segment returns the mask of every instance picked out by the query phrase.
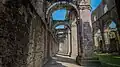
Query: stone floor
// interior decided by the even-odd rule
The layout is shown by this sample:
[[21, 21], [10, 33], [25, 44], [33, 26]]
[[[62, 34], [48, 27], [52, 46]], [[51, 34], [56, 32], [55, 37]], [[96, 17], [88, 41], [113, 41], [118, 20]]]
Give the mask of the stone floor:
[[44, 67], [82, 67], [84, 66], [77, 65], [74, 57], [63, 56], [61, 55], [57, 55], [56, 57], [52, 57], [54, 58], [50, 60]]
[[[61, 55], [57, 55], [57, 56], [52, 58], [44, 67], [94, 67], [100, 67], [100, 64], [98, 63], [93, 63], [92, 62], [92, 66], [91, 65], [91, 64], [87, 65], [79, 66], [81, 65], [76, 64], [75, 57], [70, 57]], [[86, 62], [84, 63], [86, 64]]]

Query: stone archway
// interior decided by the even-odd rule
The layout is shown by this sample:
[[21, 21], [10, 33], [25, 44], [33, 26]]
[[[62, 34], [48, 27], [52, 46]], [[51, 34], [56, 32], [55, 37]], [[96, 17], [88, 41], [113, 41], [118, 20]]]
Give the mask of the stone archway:
[[[75, 48], [76, 50], [75, 52], [78, 53], [78, 50], [77, 49], [80, 49], [78, 48], [78, 43], [77, 43], [77, 33], [79, 33], [77, 32], [77, 23], [81, 22], [79, 21], [79, 18], [80, 16], [79, 16], [80, 14], [79, 13], [78, 7], [72, 3], [65, 1], [56, 2], [53, 4], [47, 9], [47, 12], [46, 12], [46, 19], [47, 19], [50, 28], [51, 29], [54, 31], [54, 29], [56, 25], [59, 25], [59, 24], [64, 24], [64, 25], [67, 25], [69, 28], [70, 29], [70, 43], [71, 43], [71, 47], [70, 48], [71, 49], [69, 54], [71, 56], [72, 52], [74, 52], [73, 49], [74, 46], [77, 47]], [[54, 24], [52, 27], [51, 18], [50, 17], [53, 11], [58, 10], [58, 9], [65, 8], [65, 7], [56, 7], [56, 6], [58, 6], [58, 5], [65, 5], [65, 6], [67, 5], [67, 6], [69, 6], [70, 8], [68, 8], [66, 6], [67, 10], [70, 10], [71, 11], [70, 14], [76, 14], [74, 16], [75, 19], [72, 20], [72, 23], [70, 23], [68, 22], [68, 23], [63, 23], [63, 22], [61, 22], [60, 23], [59, 22]], [[75, 42], [74, 44], [73, 42]], [[71, 29], [73, 29], [71, 30]], [[72, 40], [74, 40], [72, 41]], [[55, 7], [56, 7], [56, 8]], [[71, 9], [70, 8], [71, 8]], [[71, 15], [72, 16], [72, 15]], [[73, 31], [72, 31], [73, 30]], [[76, 45], [76, 46], [75, 45]], [[76, 49], [77, 48], [77, 49]], [[77, 51], [77, 52], [76, 51]], [[76, 55], [77, 55], [77, 54]]]
[[[49, 18], [52, 12], [58, 9], [64, 8], [66, 7], [57, 7], [57, 9], [55, 8], [54, 7], [58, 5], [67, 5], [75, 10], [76, 16], [76, 17], [79, 21], [79, 9], [78, 11], [77, 6], [72, 3], [65, 1], [59, 1], [61, 2], [56, 2], [51, 5], [47, 10], [46, 12], [46, 16], [48, 24], [50, 24], [50, 28], [51, 27], [51, 23], [49, 22], [50, 20], [50, 18]], [[68, 8], [68, 10], [69, 10], [69, 9]]]

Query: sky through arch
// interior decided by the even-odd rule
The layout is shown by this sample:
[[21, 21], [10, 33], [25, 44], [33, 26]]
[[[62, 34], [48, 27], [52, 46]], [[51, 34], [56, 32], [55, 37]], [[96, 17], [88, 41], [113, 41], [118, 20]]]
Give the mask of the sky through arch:
[[97, 8], [102, 1], [103, 0], [91, 0], [91, 4], [92, 10], [93, 11]]
[[[63, 8], [64, 9], [61, 9], [57, 10], [52, 13], [52, 19], [55, 20], [65, 20], [66, 18], [67, 10]], [[93, 11], [98, 7], [102, 0], [91, 0], [91, 4], [90, 4], [92, 8], [92, 12]], [[60, 26], [57, 28], [62, 27], [64, 26]]]
[[[65, 15], [66, 17], [67, 10], [63, 8], [64, 9], [61, 9], [57, 10], [52, 13], [52, 19], [55, 20], [65, 20]], [[96, 9], [98, 7], [102, 0], [91, 0], [91, 3], [92, 11]]]
[[67, 11], [66, 9], [60, 9], [55, 11], [52, 13], [52, 19], [55, 20], [65, 20], [66, 18], [65, 19]]

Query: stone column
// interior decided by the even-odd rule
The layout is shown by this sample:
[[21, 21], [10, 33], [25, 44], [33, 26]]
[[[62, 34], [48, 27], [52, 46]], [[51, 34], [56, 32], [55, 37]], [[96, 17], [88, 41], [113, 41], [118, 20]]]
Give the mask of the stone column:
[[72, 39], [72, 56], [76, 57], [78, 52], [77, 49], [78, 44], [77, 43], [77, 27], [76, 22], [73, 22], [71, 26]]
[[81, 20], [82, 28], [82, 34], [83, 44], [82, 42], [83, 50], [83, 55], [84, 57], [88, 57], [92, 55], [93, 51], [93, 43], [92, 32], [92, 28], [91, 19], [90, 10], [88, 9], [82, 9], [84, 10], [80, 10], [80, 14], [81, 18], [82, 22]]

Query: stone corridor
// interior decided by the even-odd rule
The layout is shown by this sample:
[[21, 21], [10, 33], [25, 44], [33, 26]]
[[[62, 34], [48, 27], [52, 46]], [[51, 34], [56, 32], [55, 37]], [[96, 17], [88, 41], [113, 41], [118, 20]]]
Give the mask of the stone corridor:
[[[118, 11], [115, 5], [114, 8], [113, 6], [112, 11], [106, 11], [112, 9], [107, 9], [107, 4], [109, 8], [113, 5], [110, 4], [116, 4], [112, 1], [116, 1], [117, 0], [113, 0], [108, 2], [108, 0], [103, 1], [105, 8], [104, 10], [103, 5], [100, 5], [98, 9], [91, 14], [91, 9], [90, 0], [0, 0], [0, 67], [52, 67], [100, 67], [101, 65], [99, 60], [98, 58], [100, 57], [94, 58], [93, 58], [94, 53], [98, 51], [98, 52], [102, 53], [106, 52], [114, 52], [114, 51], [120, 54], [120, 50], [119, 46], [120, 42], [119, 33], [120, 35], [119, 26], [120, 28], [119, 17], [117, 11]], [[107, 28], [107, 26], [111, 23], [107, 23], [108, 19], [106, 19], [106, 17], [115, 21], [116, 23], [117, 28], [116, 29], [115, 27], [114, 32], [110, 32], [113, 29], [109, 30], [110, 39], [109, 38], [105, 42], [104, 33], [104, 28], [106, 32], [106, 29], [110, 29], [109, 27]], [[60, 9], [65, 9], [66, 11], [65, 19], [63, 20], [54, 20], [53, 17], [53, 13], [58, 10], [62, 10]], [[100, 11], [104, 11], [105, 15], [102, 16], [103, 13], [99, 12]], [[61, 24], [64, 28], [60, 28]], [[112, 44], [110, 43], [113, 43], [117, 45], [115, 46]], [[110, 35], [113, 33], [115, 35], [114, 36]], [[115, 41], [112, 41], [109, 43], [110, 40], [114, 40]], [[97, 15], [101, 14], [102, 15], [98, 16]]]
[[[91, 55], [93, 50], [92, 47], [93, 46], [92, 41], [92, 35], [91, 20], [91, 16], [87, 14], [91, 13], [90, 12], [90, 1], [88, 0], [74, 0], [76, 1], [70, 0], [62, 0], [64, 1], [58, 0], [0, 0], [0, 67], [41, 67], [46, 64], [49, 60], [49, 58], [53, 57], [53, 60], [51, 60], [51, 63], [60, 64], [64, 66], [70, 66], [75, 67], [80, 66], [75, 64], [76, 62], [75, 63], [76, 56], [89, 56]], [[67, 10], [66, 19], [64, 20], [53, 20], [52, 15], [53, 12], [62, 8]], [[61, 52], [70, 56], [75, 55], [74, 59], [63, 57], [59, 57], [61, 56], [54, 57], [58, 52]], [[56, 29], [57, 25], [58, 26], [63, 24], [64, 28], [60, 29]], [[89, 41], [85, 42], [87, 38]], [[82, 28], [84, 25], [85, 29]], [[86, 5], [84, 6], [79, 6], [81, 5]], [[86, 47], [88, 49], [83, 49]], [[89, 54], [86, 53], [89, 52]]]

